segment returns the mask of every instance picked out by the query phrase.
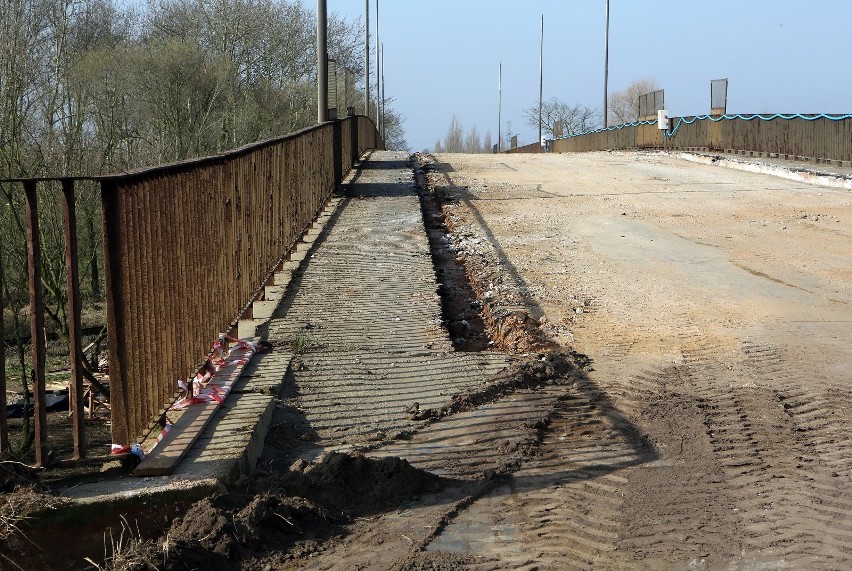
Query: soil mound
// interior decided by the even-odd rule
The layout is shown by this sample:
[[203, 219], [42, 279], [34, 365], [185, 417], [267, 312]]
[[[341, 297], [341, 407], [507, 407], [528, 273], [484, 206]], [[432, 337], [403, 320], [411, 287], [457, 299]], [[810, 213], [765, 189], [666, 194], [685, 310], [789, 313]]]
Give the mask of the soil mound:
[[466, 567], [483, 566], [484, 562], [484, 558], [470, 555], [457, 554], [438, 552], [420, 552], [394, 567], [392, 571], [454, 571]]
[[351, 516], [359, 516], [395, 508], [422, 494], [439, 490], [445, 482], [440, 477], [413, 467], [405, 460], [398, 458], [371, 459], [363, 456], [335, 452], [326, 456], [320, 463], [310, 466], [303, 464], [282, 475], [277, 484], [293, 495], [305, 497], [330, 508], [337, 513], [344, 513]]
[[205, 499], [193, 505], [182, 518], [176, 519], [168, 532], [160, 541], [169, 571], [182, 571], [186, 569], [246, 569], [257, 563], [260, 568], [276, 565], [289, 560], [303, 558], [321, 550], [324, 542], [345, 533], [344, 525], [359, 516], [394, 509], [423, 493], [439, 489], [443, 483], [441, 478], [414, 468], [406, 461], [396, 458], [370, 459], [360, 455], [332, 453], [316, 464], [298, 462], [288, 472], [252, 481], [245, 492], [236, 491], [211, 499]]
[[253, 559], [267, 559], [270, 552], [274, 551], [279, 561], [306, 556], [318, 550], [322, 541], [342, 531], [329, 511], [302, 498], [288, 496], [281, 490], [258, 494], [241, 507], [234, 509], [227, 506], [229, 498], [205, 499], [194, 505], [183, 518], [176, 520], [161, 544], [168, 547], [168, 570], [212, 568], [219, 569], [236, 569]]

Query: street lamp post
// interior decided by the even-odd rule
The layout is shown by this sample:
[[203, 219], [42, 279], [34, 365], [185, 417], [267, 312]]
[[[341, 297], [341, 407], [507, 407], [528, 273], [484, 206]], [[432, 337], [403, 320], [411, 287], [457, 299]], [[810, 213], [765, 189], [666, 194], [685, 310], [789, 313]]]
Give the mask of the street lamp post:
[[608, 125], [608, 63], [609, 41], [609, 31], [610, 9], [609, 11], [610, 4], [609, 0], [606, 0], [606, 13], [605, 20], [606, 18], [605, 31], [605, 57], [604, 80], [603, 120], [603, 125], [605, 129]]
[[327, 7], [326, 0], [317, 0], [317, 70], [318, 74], [317, 83], [317, 112], [318, 123], [325, 123], [328, 119], [328, 71], [327, 48]]
[[384, 53], [385, 53], [383, 44], [382, 42], [381, 49], [381, 90], [380, 97], [382, 101], [382, 111], [381, 128], [382, 140], [386, 142], [386, 133], [385, 98], [384, 57]]
[[381, 126], [382, 117], [381, 108], [382, 104], [381, 95], [381, 66], [379, 28], [379, 0], [376, 0], [376, 32], [375, 36], [376, 64], [376, 80], [377, 84], [376, 95], [376, 122], [379, 133], [381, 133], [382, 125]]
[[369, 117], [370, 113], [370, 69], [369, 22], [369, 0], [365, 0], [365, 20], [366, 24], [365, 31], [365, 115]]
[[542, 14], [541, 19], [541, 28], [540, 51], [540, 71], [539, 94], [538, 123], [538, 141], [541, 146], [542, 142], [542, 118], [543, 96], [543, 46], [544, 24], [544, 19]]
[[498, 153], [502, 152], [502, 62], [499, 63], [498, 78], [498, 147]]

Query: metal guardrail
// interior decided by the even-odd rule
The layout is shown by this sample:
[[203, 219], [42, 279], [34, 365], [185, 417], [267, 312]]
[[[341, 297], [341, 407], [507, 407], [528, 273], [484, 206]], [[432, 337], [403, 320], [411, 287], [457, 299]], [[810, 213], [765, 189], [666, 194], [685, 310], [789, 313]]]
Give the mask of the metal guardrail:
[[578, 152], [615, 149], [660, 148], [746, 153], [847, 166], [852, 159], [852, 117], [848, 116], [799, 115], [788, 118], [776, 116], [760, 119], [755, 116], [736, 115], [713, 118], [707, 116], [671, 118], [673, 128], [668, 135], [654, 124], [638, 124], [613, 127], [603, 130], [556, 140], [551, 143], [552, 152]]
[[[219, 155], [125, 173], [94, 177], [101, 185], [110, 371], [111, 426], [113, 443], [128, 444], [149, 430], [175, 397], [177, 379], [190, 379], [202, 364], [219, 333], [233, 330], [330, 196], [336, 186], [365, 150], [383, 147], [373, 122], [365, 116], [355, 116], [305, 129], [297, 133], [250, 145]], [[47, 462], [47, 440], [45, 386], [45, 352], [37, 189], [40, 181], [61, 180], [64, 205], [69, 327], [71, 342], [71, 398], [75, 459], [84, 457], [79, 279], [77, 275], [76, 218], [74, 208], [74, 182], [82, 178], [9, 179], [4, 182], [22, 183], [26, 199], [27, 241], [29, 264], [36, 465]], [[0, 412], [0, 445], [9, 448], [4, 406]], [[4, 359], [0, 350], [0, 389], [5, 390]]]

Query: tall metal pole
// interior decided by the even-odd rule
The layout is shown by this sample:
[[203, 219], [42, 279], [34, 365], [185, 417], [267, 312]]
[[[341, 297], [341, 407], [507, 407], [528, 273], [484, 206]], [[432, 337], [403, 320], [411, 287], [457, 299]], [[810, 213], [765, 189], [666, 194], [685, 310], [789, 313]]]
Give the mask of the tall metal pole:
[[603, 119], [603, 125], [605, 129], [608, 125], [608, 63], [609, 41], [610, 1], [606, 0], [606, 15], [605, 38], [605, 58], [604, 81]]
[[317, 99], [318, 111], [317, 115], [319, 124], [328, 121], [328, 70], [327, 47], [327, 5], [326, 0], [317, 0], [317, 50], [318, 94]]
[[384, 56], [385, 50], [382, 42], [381, 63], [381, 69], [382, 89], [381, 93], [382, 105], [382, 137], [383, 141], [386, 141], [386, 126], [385, 103], [385, 87], [386, 87], [384, 75], [385, 66], [384, 65]]
[[502, 63], [500, 61], [498, 71], [498, 149], [498, 153], [502, 152]]
[[538, 114], [539, 118], [538, 125], [538, 141], [540, 145], [542, 141], [542, 118], [543, 96], [543, 46], [544, 24], [543, 14], [541, 17], [541, 30], [540, 53], [540, 73], [539, 96], [539, 105]]
[[380, 137], [382, 130], [383, 113], [382, 108], [383, 103], [382, 96], [382, 67], [381, 69], [382, 61], [382, 47], [380, 44], [377, 50], [377, 91], [376, 95], [377, 103], [377, 126]]
[[365, 33], [365, 115], [369, 117], [370, 113], [370, 46], [369, 41], [370, 37], [369, 28], [369, 0], [365, 0], [365, 20], [366, 24]]
[[379, 0], [375, 0], [376, 8], [376, 30], [375, 39], [376, 61], [376, 80], [377, 84], [376, 97], [376, 121], [379, 132], [381, 132], [381, 114], [380, 110], [381, 106], [381, 85], [380, 54], [379, 21]]

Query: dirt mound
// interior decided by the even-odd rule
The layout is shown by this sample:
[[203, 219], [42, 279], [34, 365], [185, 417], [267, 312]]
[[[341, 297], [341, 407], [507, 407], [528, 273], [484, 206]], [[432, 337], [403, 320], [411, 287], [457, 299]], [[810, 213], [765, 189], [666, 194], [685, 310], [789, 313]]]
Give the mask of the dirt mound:
[[303, 465], [282, 475], [278, 483], [291, 494], [308, 498], [339, 513], [357, 516], [393, 509], [422, 494], [440, 489], [443, 485], [443, 478], [415, 468], [406, 461], [399, 458], [370, 459], [360, 455], [352, 455], [334, 452], [328, 455], [318, 464], [310, 466]]
[[168, 569], [175, 571], [200, 568], [233, 569], [241, 567], [236, 561], [259, 559], [267, 561], [269, 552], [275, 552], [278, 561], [306, 556], [318, 550], [321, 541], [341, 532], [335, 519], [328, 510], [302, 498], [288, 496], [282, 491], [260, 493], [239, 508], [233, 508], [228, 505], [234, 498], [205, 499], [194, 505], [183, 518], [175, 521], [162, 543], [170, 552]]
[[402, 563], [394, 567], [392, 571], [454, 571], [469, 566], [482, 566], [484, 563], [484, 558], [470, 555], [466, 555], [438, 552], [421, 552], [413, 555]]
[[394, 509], [423, 493], [442, 487], [442, 478], [413, 468], [408, 462], [398, 458], [370, 459], [360, 455], [332, 453], [316, 464], [298, 463], [290, 471], [249, 482], [246, 491], [237, 491], [194, 504], [182, 518], [176, 520], [159, 542], [167, 560], [166, 568], [172, 571], [207, 568], [229, 569], [274, 567], [285, 561], [307, 557], [322, 549], [323, 543], [346, 532], [343, 526], [356, 517]]

